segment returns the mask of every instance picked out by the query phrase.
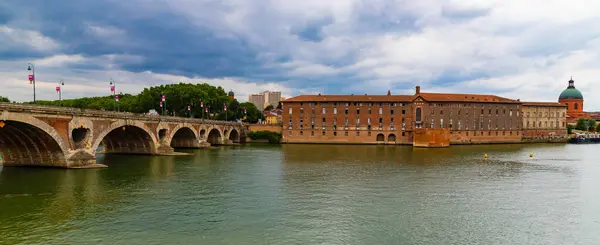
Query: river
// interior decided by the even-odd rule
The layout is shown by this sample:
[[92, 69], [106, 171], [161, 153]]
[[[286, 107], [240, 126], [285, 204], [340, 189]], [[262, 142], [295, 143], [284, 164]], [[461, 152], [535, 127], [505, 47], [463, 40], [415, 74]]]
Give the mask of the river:
[[600, 145], [543, 144], [513, 145], [454, 146], [440, 149], [420, 149], [407, 146], [251, 145], [189, 151], [191, 156], [160, 156], [98, 155], [98, 163], [107, 164], [109, 168], [78, 170], [0, 167], [0, 244], [302, 244], [598, 244], [600, 236]]

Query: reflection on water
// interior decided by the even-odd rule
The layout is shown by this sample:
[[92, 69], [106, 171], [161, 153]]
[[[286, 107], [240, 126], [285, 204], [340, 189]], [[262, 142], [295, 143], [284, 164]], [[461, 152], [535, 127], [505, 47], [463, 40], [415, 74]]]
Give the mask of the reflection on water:
[[302, 145], [224, 147], [210, 150], [191, 150], [192, 156], [156, 156], [98, 155], [98, 163], [110, 165], [105, 169], [70, 170], [25, 168], [0, 168], [0, 228], [3, 232], [0, 244], [322, 244], [593, 244], [600, 239], [600, 196], [597, 192], [600, 181], [600, 158], [595, 153], [597, 145], [514, 145], [453, 146], [449, 148], [423, 149], [400, 146], [368, 146]]

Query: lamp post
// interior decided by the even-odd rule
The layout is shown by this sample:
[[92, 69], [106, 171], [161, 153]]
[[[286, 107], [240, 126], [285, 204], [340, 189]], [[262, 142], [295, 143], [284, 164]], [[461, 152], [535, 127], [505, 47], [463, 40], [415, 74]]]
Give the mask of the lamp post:
[[64, 86], [64, 84], [63, 80], [60, 80], [58, 83], [58, 87], [57, 85], [56, 90], [59, 96], [59, 102], [62, 107], [62, 86]]
[[117, 111], [116, 110], [117, 105], [116, 104], [118, 100], [118, 96], [116, 90], [116, 83], [115, 81], [111, 79], [109, 83], [110, 84], [110, 88], [111, 94], [115, 95], [114, 100], [114, 101], [113, 111]]
[[200, 103], [200, 105], [202, 113], [202, 119], [204, 119], [204, 104], [202, 100]]
[[165, 113], [166, 107], [166, 98], [164, 94], [162, 94], [161, 97], [161, 102], [160, 104], [162, 108], [163, 114]]
[[32, 71], [32, 74], [30, 75], [29, 76], [30, 83], [33, 84], [33, 103], [36, 104], [36, 90], [35, 83], [36, 79], [35, 74], [35, 67], [32, 63], [28, 63], [28, 67], [27, 69], [28, 71]]

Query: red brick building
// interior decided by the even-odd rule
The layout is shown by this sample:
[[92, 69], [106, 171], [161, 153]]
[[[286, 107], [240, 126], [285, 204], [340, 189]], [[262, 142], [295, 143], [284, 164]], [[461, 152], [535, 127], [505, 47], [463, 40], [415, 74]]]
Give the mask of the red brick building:
[[[373, 95], [301, 95], [283, 101], [283, 115], [282, 143], [337, 143], [360, 144], [409, 144], [421, 146], [446, 146], [450, 144], [495, 143], [512, 143], [521, 142], [523, 134], [523, 121], [521, 112], [523, 105], [520, 101], [491, 95], [463, 94], [421, 93], [418, 85], [414, 95]], [[566, 128], [558, 128], [566, 132]]]

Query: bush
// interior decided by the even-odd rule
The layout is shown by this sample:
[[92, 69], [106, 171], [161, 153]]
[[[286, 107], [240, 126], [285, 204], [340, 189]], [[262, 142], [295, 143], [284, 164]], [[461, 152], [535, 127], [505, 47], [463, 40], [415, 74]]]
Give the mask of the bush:
[[572, 134], [572, 132], [574, 128], [574, 126], [570, 124], [568, 125], [567, 126], [568, 134]]
[[265, 139], [269, 141], [269, 143], [276, 144], [280, 143], [281, 138], [281, 134], [275, 132], [267, 131], [258, 131], [254, 132], [251, 132], [249, 135], [250, 138], [254, 140]]

